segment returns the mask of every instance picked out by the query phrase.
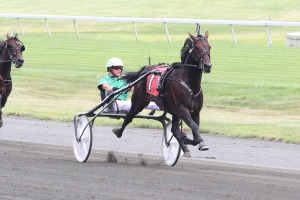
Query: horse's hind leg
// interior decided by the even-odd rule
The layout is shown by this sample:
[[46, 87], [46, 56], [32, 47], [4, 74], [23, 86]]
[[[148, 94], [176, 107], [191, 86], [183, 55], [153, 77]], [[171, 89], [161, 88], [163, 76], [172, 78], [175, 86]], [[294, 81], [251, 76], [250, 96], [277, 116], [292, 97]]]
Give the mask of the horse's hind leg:
[[189, 150], [184, 142], [183, 138], [185, 135], [182, 136], [180, 135], [179, 124], [180, 119], [177, 116], [173, 115], [172, 118], [172, 126], [171, 130], [174, 136], [177, 140], [179, 142], [180, 146], [184, 153], [183, 157], [191, 157], [191, 154]]
[[115, 135], [119, 138], [122, 137], [122, 134], [127, 125], [132, 122], [132, 120], [139, 112], [143, 110], [143, 108], [142, 108], [139, 110], [134, 110], [134, 112], [132, 108], [133, 108], [132, 106], [130, 111], [126, 116], [123, 123], [121, 128], [114, 128], [113, 131]]
[[[127, 125], [132, 122], [132, 119], [148, 105], [150, 101], [149, 95], [145, 94], [147, 93], [143, 91], [142, 92], [140, 88], [136, 87], [136, 88], [132, 96], [132, 102], [135, 102], [133, 105], [133, 103], [129, 112], [126, 116], [123, 123], [121, 128], [117, 128], [113, 129], [114, 134], [119, 138], [122, 137], [122, 134]], [[139, 92], [138, 90], [139, 89]], [[145, 98], [142, 98], [143, 97]]]

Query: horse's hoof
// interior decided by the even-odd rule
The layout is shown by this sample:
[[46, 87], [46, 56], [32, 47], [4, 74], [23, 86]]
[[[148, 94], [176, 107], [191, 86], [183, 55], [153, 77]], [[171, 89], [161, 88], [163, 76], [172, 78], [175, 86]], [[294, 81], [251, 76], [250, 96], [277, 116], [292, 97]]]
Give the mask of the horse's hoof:
[[4, 126], [3, 125], [3, 121], [4, 120], [0, 119], [0, 127]]
[[204, 143], [206, 142], [201, 142], [199, 145], [198, 150], [200, 151], [204, 151], [209, 150], [209, 146]]
[[183, 157], [191, 158], [192, 157], [190, 152], [184, 152]]
[[195, 146], [201, 143], [201, 141], [203, 141], [200, 137], [198, 138], [194, 138], [193, 142], [192, 140], [192, 145]]
[[191, 145], [193, 141], [187, 138], [184, 140], [184, 144], [190, 145], [190, 143]]
[[122, 137], [122, 132], [120, 132], [120, 128], [115, 128], [112, 130], [115, 135], [119, 138]]

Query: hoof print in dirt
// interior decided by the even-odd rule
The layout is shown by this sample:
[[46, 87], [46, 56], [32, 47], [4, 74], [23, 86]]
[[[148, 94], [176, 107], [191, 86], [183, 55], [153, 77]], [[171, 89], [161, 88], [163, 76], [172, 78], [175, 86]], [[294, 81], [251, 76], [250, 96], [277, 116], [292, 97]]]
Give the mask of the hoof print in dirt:
[[107, 161], [110, 163], [118, 163], [117, 159], [114, 154], [114, 152], [108, 152], [107, 157]]

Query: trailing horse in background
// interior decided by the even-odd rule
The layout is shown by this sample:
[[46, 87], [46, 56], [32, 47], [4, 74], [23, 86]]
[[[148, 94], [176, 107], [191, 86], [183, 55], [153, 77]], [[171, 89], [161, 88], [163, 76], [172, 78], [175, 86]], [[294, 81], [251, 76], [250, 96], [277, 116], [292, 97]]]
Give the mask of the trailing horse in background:
[[13, 31], [10, 37], [7, 33], [7, 40], [1, 42], [0, 47], [0, 98], [1, 102], [0, 115], [0, 127], [4, 126], [3, 125], [2, 114], [2, 109], [5, 105], [7, 101], [7, 99], [10, 94], [12, 90], [11, 68], [11, 63], [15, 64], [15, 67], [18, 68], [22, 67], [24, 60], [22, 54], [22, 53], [25, 49], [25, 47], [22, 42], [18, 39], [18, 35], [16, 33], [14, 37], [13, 36]]
[[[139, 112], [140, 112], [148, 105], [150, 101], [154, 101], [160, 108], [162, 110], [171, 114], [172, 116], [172, 126], [171, 131], [179, 143], [186, 157], [192, 157], [186, 145], [187, 144], [195, 146], [199, 144], [199, 150], [208, 150], [209, 148], [199, 134], [200, 112], [203, 105], [203, 93], [201, 87], [202, 72], [209, 73], [211, 69], [210, 51], [211, 47], [207, 40], [210, 34], [207, 31], [203, 37], [198, 31], [197, 37], [196, 37], [189, 33], [190, 38], [187, 38], [181, 51], [181, 63], [173, 63], [161, 77], [160, 83], [161, 88], [159, 97], [152, 95], [146, 92], [147, 84], [147, 78], [136, 84], [132, 97], [132, 106], [130, 111], [125, 118], [121, 128], [115, 128], [113, 131], [117, 137], [121, 137], [125, 128]], [[129, 72], [123, 77], [128, 83], [132, 82], [145, 73], [154, 69], [158, 66], [152, 66], [145, 66], [138, 72]], [[193, 135], [193, 140], [192, 140], [185, 136], [181, 137], [179, 128], [180, 118], [191, 128]]]

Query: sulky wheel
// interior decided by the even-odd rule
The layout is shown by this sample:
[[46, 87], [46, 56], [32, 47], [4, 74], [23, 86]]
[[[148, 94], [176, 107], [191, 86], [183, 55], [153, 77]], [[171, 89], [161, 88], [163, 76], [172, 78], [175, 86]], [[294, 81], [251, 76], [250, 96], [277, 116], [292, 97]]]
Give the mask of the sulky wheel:
[[88, 158], [90, 154], [92, 146], [92, 126], [89, 122], [88, 118], [86, 116], [82, 116], [78, 119], [77, 120], [77, 126], [75, 126], [76, 130], [73, 139], [73, 144], [74, 152], [76, 159], [80, 162], [85, 162]]
[[181, 151], [180, 145], [175, 137], [174, 138], [172, 131], [171, 133], [172, 121], [170, 120], [167, 125], [165, 129], [165, 134], [163, 134], [162, 141], [163, 156], [164, 158], [165, 163], [169, 166], [174, 166], [177, 162], [179, 158]]

